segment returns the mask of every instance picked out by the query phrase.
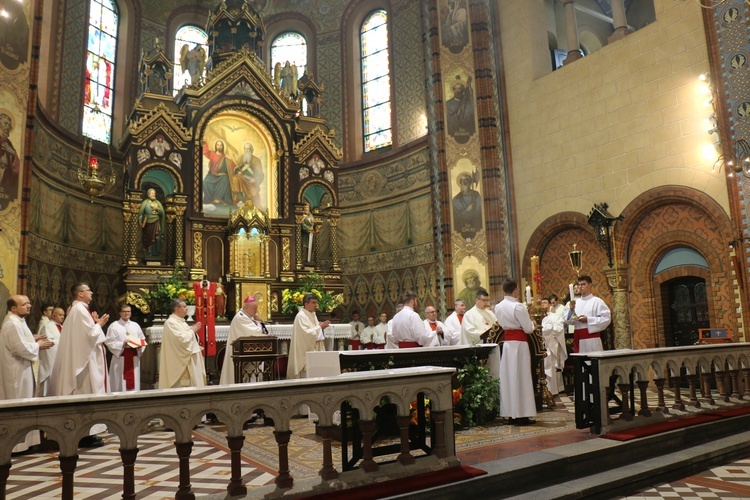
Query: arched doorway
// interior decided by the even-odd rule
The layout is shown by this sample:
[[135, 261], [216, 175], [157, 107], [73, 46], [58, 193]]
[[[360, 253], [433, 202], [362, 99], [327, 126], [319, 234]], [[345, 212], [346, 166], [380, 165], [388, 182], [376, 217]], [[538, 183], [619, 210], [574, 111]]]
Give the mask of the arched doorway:
[[706, 277], [709, 267], [705, 257], [695, 250], [684, 246], [668, 250], [658, 261], [654, 274], [659, 283], [662, 307], [663, 327], [662, 337], [665, 346], [680, 346], [693, 345], [698, 341], [698, 329], [711, 327], [707, 296]]

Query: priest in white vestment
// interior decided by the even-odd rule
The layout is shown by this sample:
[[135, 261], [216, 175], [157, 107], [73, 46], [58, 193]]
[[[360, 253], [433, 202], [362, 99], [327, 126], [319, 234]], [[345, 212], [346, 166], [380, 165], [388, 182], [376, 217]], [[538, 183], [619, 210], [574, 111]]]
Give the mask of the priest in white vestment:
[[46, 326], [50, 323], [54, 309], [54, 306], [49, 304], [43, 304], [42, 309], [42, 315], [37, 326], [37, 336], [45, 334]]
[[546, 299], [542, 299], [542, 306], [548, 310], [547, 314], [542, 320], [542, 333], [546, 348], [547, 355], [544, 360], [544, 364], [547, 381], [547, 387], [552, 395], [557, 395], [563, 387], [560, 383], [561, 379], [561, 372], [557, 371], [563, 369], [567, 356], [564, 333], [564, 325], [562, 317], [556, 313], [552, 305]]
[[445, 319], [444, 323], [448, 329], [457, 334], [459, 344], [461, 340], [462, 324], [464, 315], [466, 311], [466, 304], [464, 300], [459, 299], [454, 302], [454, 311]]
[[306, 374], [306, 353], [312, 351], [325, 351], [325, 345], [324, 330], [330, 325], [330, 321], [318, 322], [316, 313], [318, 306], [318, 298], [312, 294], [306, 294], [303, 299], [303, 306], [295, 317], [289, 351], [289, 356], [287, 370], [287, 379], [305, 378]]
[[120, 320], [111, 324], [108, 328], [105, 343], [112, 356], [109, 369], [110, 387], [112, 392], [140, 391], [140, 359], [146, 347], [145, 337], [140, 326], [131, 320], [132, 310], [130, 304], [124, 303], [120, 307]]
[[62, 329], [62, 324], [65, 317], [65, 310], [57, 306], [53, 311], [51, 320], [47, 322], [44, 330], [41, 334], [46, 335], [46, 339], [54, 344], [50, 349], [42, 350], [39, 354], [39, 370], [37, 382], [37, 396], [42, 397], [47, 396], [49, 392], [49, 380], [57, 353], [58, 346]]
[[496, 317], [489, 307], [490, 301], [489, 296], [485, 290], [480, 290], [476, 293], [475, 306], [465, 313], [462, 323], [461, 338], [460, 345], [468, 345], [472, 346], [482, 343], [481, 335], [488, 331], [497, 321]]
[[202, 387], [206, 385], [206, 373], [203, 355], [196, 333], [202, 326], [202, 322], [197, 322], [190, 327], [185, 320], [187, 313], [187, 307], [185, 302], [179, 299], [174, 299], [170, 305], [173, 312], [165, 322], [163, 328], [159, 367], [159, 381], [158, 388], [163, 389], [183, 387]]
[[423, 323], [427, 332], [436, 334], [439, 345], [444, 346], [457, 345], [460, 341], [460, 330], [456, 331], [449, 329], [447, 325], [437, 319], [437, 310], [432, 306], [427, 306], [425, 309], [425, 319]]
[[580, 298], [574, 301], [575, 317], [569, 311], [565, 323], [574, 325], [574, 352], [583, 353], [602, 351], [603, 345], [599, 334], [606, 329], [611, 322], [611, 314], [610, 310], [603, 300], [592, 295], [592, 281], [590, 277], [581, 275], [578, 279], [578, 286], [581, 294]]
[[531, 360], [528, 337], [534, 330], [534, 324], [529, 315], [526, 305], [517, 301], [518, 287], [514, 280], [506, 279], [503, 283], [504, 298], [495, 308], [495, 314], [500, 325], [504, 329], [505, 337], [500, 364], [500, 416], [509, 418], [509, 424], [520, 426], [529, 425], [536, 423], [530, 417], [536, 416], [536, 408], [531, 368]]
[[249, 295], [244, 301], [242, 309], [234, 316], [230, 325], [222, 368], [220, 378], [220, 385], [227, 385], [235, 383], [235, 375], [233, 353], [233, 343], [240, 338], [247, 337], [265, 337], [261, 319], [257, 314], [259, 302], [253, 297]]
[[[34, 365], [38, 362], [39, 354], [42, 350], [48, 349], [54, 344], [42, 337], [35, 341], [34, 336], [26, 323], [26, 318], [31, 310], [31, 303], [27, 296], [15, 295], [8, 299], [7, 304], [8, 312], [0, 331], [0, 400], [30, 398], [34, 397], [36, 388]], [[12, 449], [13, 453], [25, 452], [32, 446], [40, 444], [40, 435], [38, 430], [33, 430], [27, 434], [23, 442], [19, 443]]]
[[[104, 331], [103, 327], [109, 320], [109, 314], [99, 317], [97, 313], [88, 310], [94, 294], [87, 283], [76, 283], [71, 290], [73, 301], [62, 329], [58, 350], [49, 382], [49, 395], [56, 396], [88, 394], [105, 394], [109, 392]], [[82, 446], [102, 446], [101, 440], [92, 436], [88, 436], [82, 440]], [[106, 424], [95, 424], [91, 429], [91, 435], [106, 432]]]

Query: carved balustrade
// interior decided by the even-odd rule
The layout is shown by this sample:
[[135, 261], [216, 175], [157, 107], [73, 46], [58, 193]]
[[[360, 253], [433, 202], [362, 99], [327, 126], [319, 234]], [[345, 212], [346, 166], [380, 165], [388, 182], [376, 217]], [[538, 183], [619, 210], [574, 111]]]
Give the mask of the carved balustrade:
[[[247, 490], [242, 481], [241, 448], [244, 440], [243, 425], [259, 409], [275, 424], [267, 429], [274, 434], [278, 447], [279, 469], [275, 484], [276, 490], [294, 487], [294, 479], [289, 470], [287, 447], [291, 434], [290, 419], [297, 414], [301, 405], [308, 405], [318, 416], [320, 426], [331, 426], [334, 413], [345, 400], [363, 415], [370, 415], [382, 397], [387, 397], [396, 405], [399, 418], [409, 418], [411, 402], [421, 393], [430, 398], [433, 418], [439, 419], [441, 432], [435, 432], [433, 446], [441, 452], [429, 457], [399, 458], [399, 462], [372, 468], [365, 459], [360, 471], [339, 472], [333, 465], [330, 439], [323, 440], [321, 483], [313, 486], [319, 493], [381, 481], [384, 476], [405, 477], [457, 465], [452, 418], [451, 368], [417, 367], [382, 371], [375, 378], [369, 372], [345, 374], [334, 377], [184, 389], [155, 390], [130, 393], [29, 399], [0, 401], [0, 498], [4, 498], [8, 476], [12, 475], [11, 450], [29, 431], [42, 430], [60, 446], [59, 458], [62, 475], [61, 495], [63, 499], [73, 499], [79, 440], [88, 434], [92, 424], [102, 423], [119, 438], [123, 467], [122, 477], [124, 498], [134, 498], [136, 475], [139, 436], [147, 432], [151, 420], [162, 419], [166, 428], [174, 430], [176, 458], [179, 464], [180, 482], [174, 498], [194, 498], [190, 483], [190, 459], [193, 429], [206, 413], [214, 413], [226, 426], [230, 461], [227, 489], [230, 496], [246, 495]], [[367, 473], [378, 468], [378, 474]], [[364, 447], [372, 446], [365, 440]]]
[[[575, 394], [576, 424], [578, 428], [591, 428], [593, 433], [602, 433], [620, 429], [648, 425], [664, 419], [671, 409], [693, 413], [725, 407], [750, 403], [750, 343], [708, 345], [633, 350], [627, 349], [572, 355], [575, 367]], [[649, 408], [648, 390], [655, 391], [658, 401], [655, 408]], [[615, 408], [609, 405], [613, 399], [616, 403]]]

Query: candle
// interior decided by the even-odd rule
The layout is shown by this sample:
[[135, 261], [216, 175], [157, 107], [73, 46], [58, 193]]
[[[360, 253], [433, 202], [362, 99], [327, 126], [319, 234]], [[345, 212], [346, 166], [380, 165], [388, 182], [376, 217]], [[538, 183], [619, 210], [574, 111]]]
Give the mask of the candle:
[[89, 161], [89, 166], [91, 170], [97, 170], [98, 168], [98, 159], [94, 157], [91, 157]]
[[569, 290], [570, 300], [574, 300], [574, 286], [571, 282], [571, 284], [569, 284]]
[[531, 257], [530, 261], [531, 265], [531, 276], [532, 280], [531, 284], [533, 293], [533, 297], [539, 297], [539, 286], [541, 282], [539, 271], [539, 257], [535, 255]]
[[531, 287], [527, 285], [525, 290], [526, 302], [527, 304], [531, 304], [532, 300], [531, 295]]

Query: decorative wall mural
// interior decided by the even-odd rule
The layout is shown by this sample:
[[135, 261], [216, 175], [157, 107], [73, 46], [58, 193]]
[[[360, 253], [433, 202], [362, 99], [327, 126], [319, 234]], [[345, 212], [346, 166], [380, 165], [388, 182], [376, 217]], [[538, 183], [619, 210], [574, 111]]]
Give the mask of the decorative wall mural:
[[440, 4], [441, 18], [441, 27], [442, 43], [445, 48], [456, 54], [460, 53], [469, 43], [468, 16], [465, 0], [441, 0]]
[[10, 111], [10, 104], [7, 93], [3, 92], [0, 96], [0, 211], [6, 209], [10, 203], [16, 200], [18, 196], [21, 162], [17, 147], [20, 146], [21, 133], [17, 125], [17, 118], [21, 114]]
[[453, 197], [452, 202], [455, 230], [461, 234], [462, 238], [468, 241], [472, 239], [482, 228], [482, 198], [480, 192], [473, 188], [479, 185], [479, 175], [477, 171], [471, 173], [467, 172], [461, 172], [456, 179], [458, 186], [457, 194]]
[[163, 135], [158, 134], [148, 145], [154, 152], [157, 157], [163, 157], [172, 147], [170, 143], [166, 141]]
[[474, 103], [472, 84], [472, 78], [468, 72], [462, 69], [451, 72], [447, 72], [445, 83], [444, 96], [451, 96], [445, 103], [447, 127], [448, 135], [454, 139], [458, 144], [463, 144], [467, 143], [476, 131]]
[[482, 291], [487, 291], [486, 287], [488, 280], [486, 265], [482, 263], [475, 257], [467, 257], [461, 261], [461, 263], [456, 266], [454, 276], [456, 277], [454, 287], [458, 292], [455, 296], [456, 299], [460, 299], [465, 301], [468, 308], [474, 307], [477, 292]]
[[202, 189], [203, 211], [206, 216], [217, 217], [228, 217], [229, 211], [250, 203], [264, 212], [272, 205], [273, 168], [272, 145], [267, 129], [261, 124], [250, 117], [234, 111], [218, 114], [207, 126], [202, 139], [203, 168], [202, 177]]
[[12, 71], [16, 69], [27, 62], [28, 55], [29, 31], [29, 25], [24, 10], [24, 5], [16, 2], [4, 2], [4, 11], [8, 14], [2, 18], [2, 29], [0, 29], [0, 64], [7, 69]]

